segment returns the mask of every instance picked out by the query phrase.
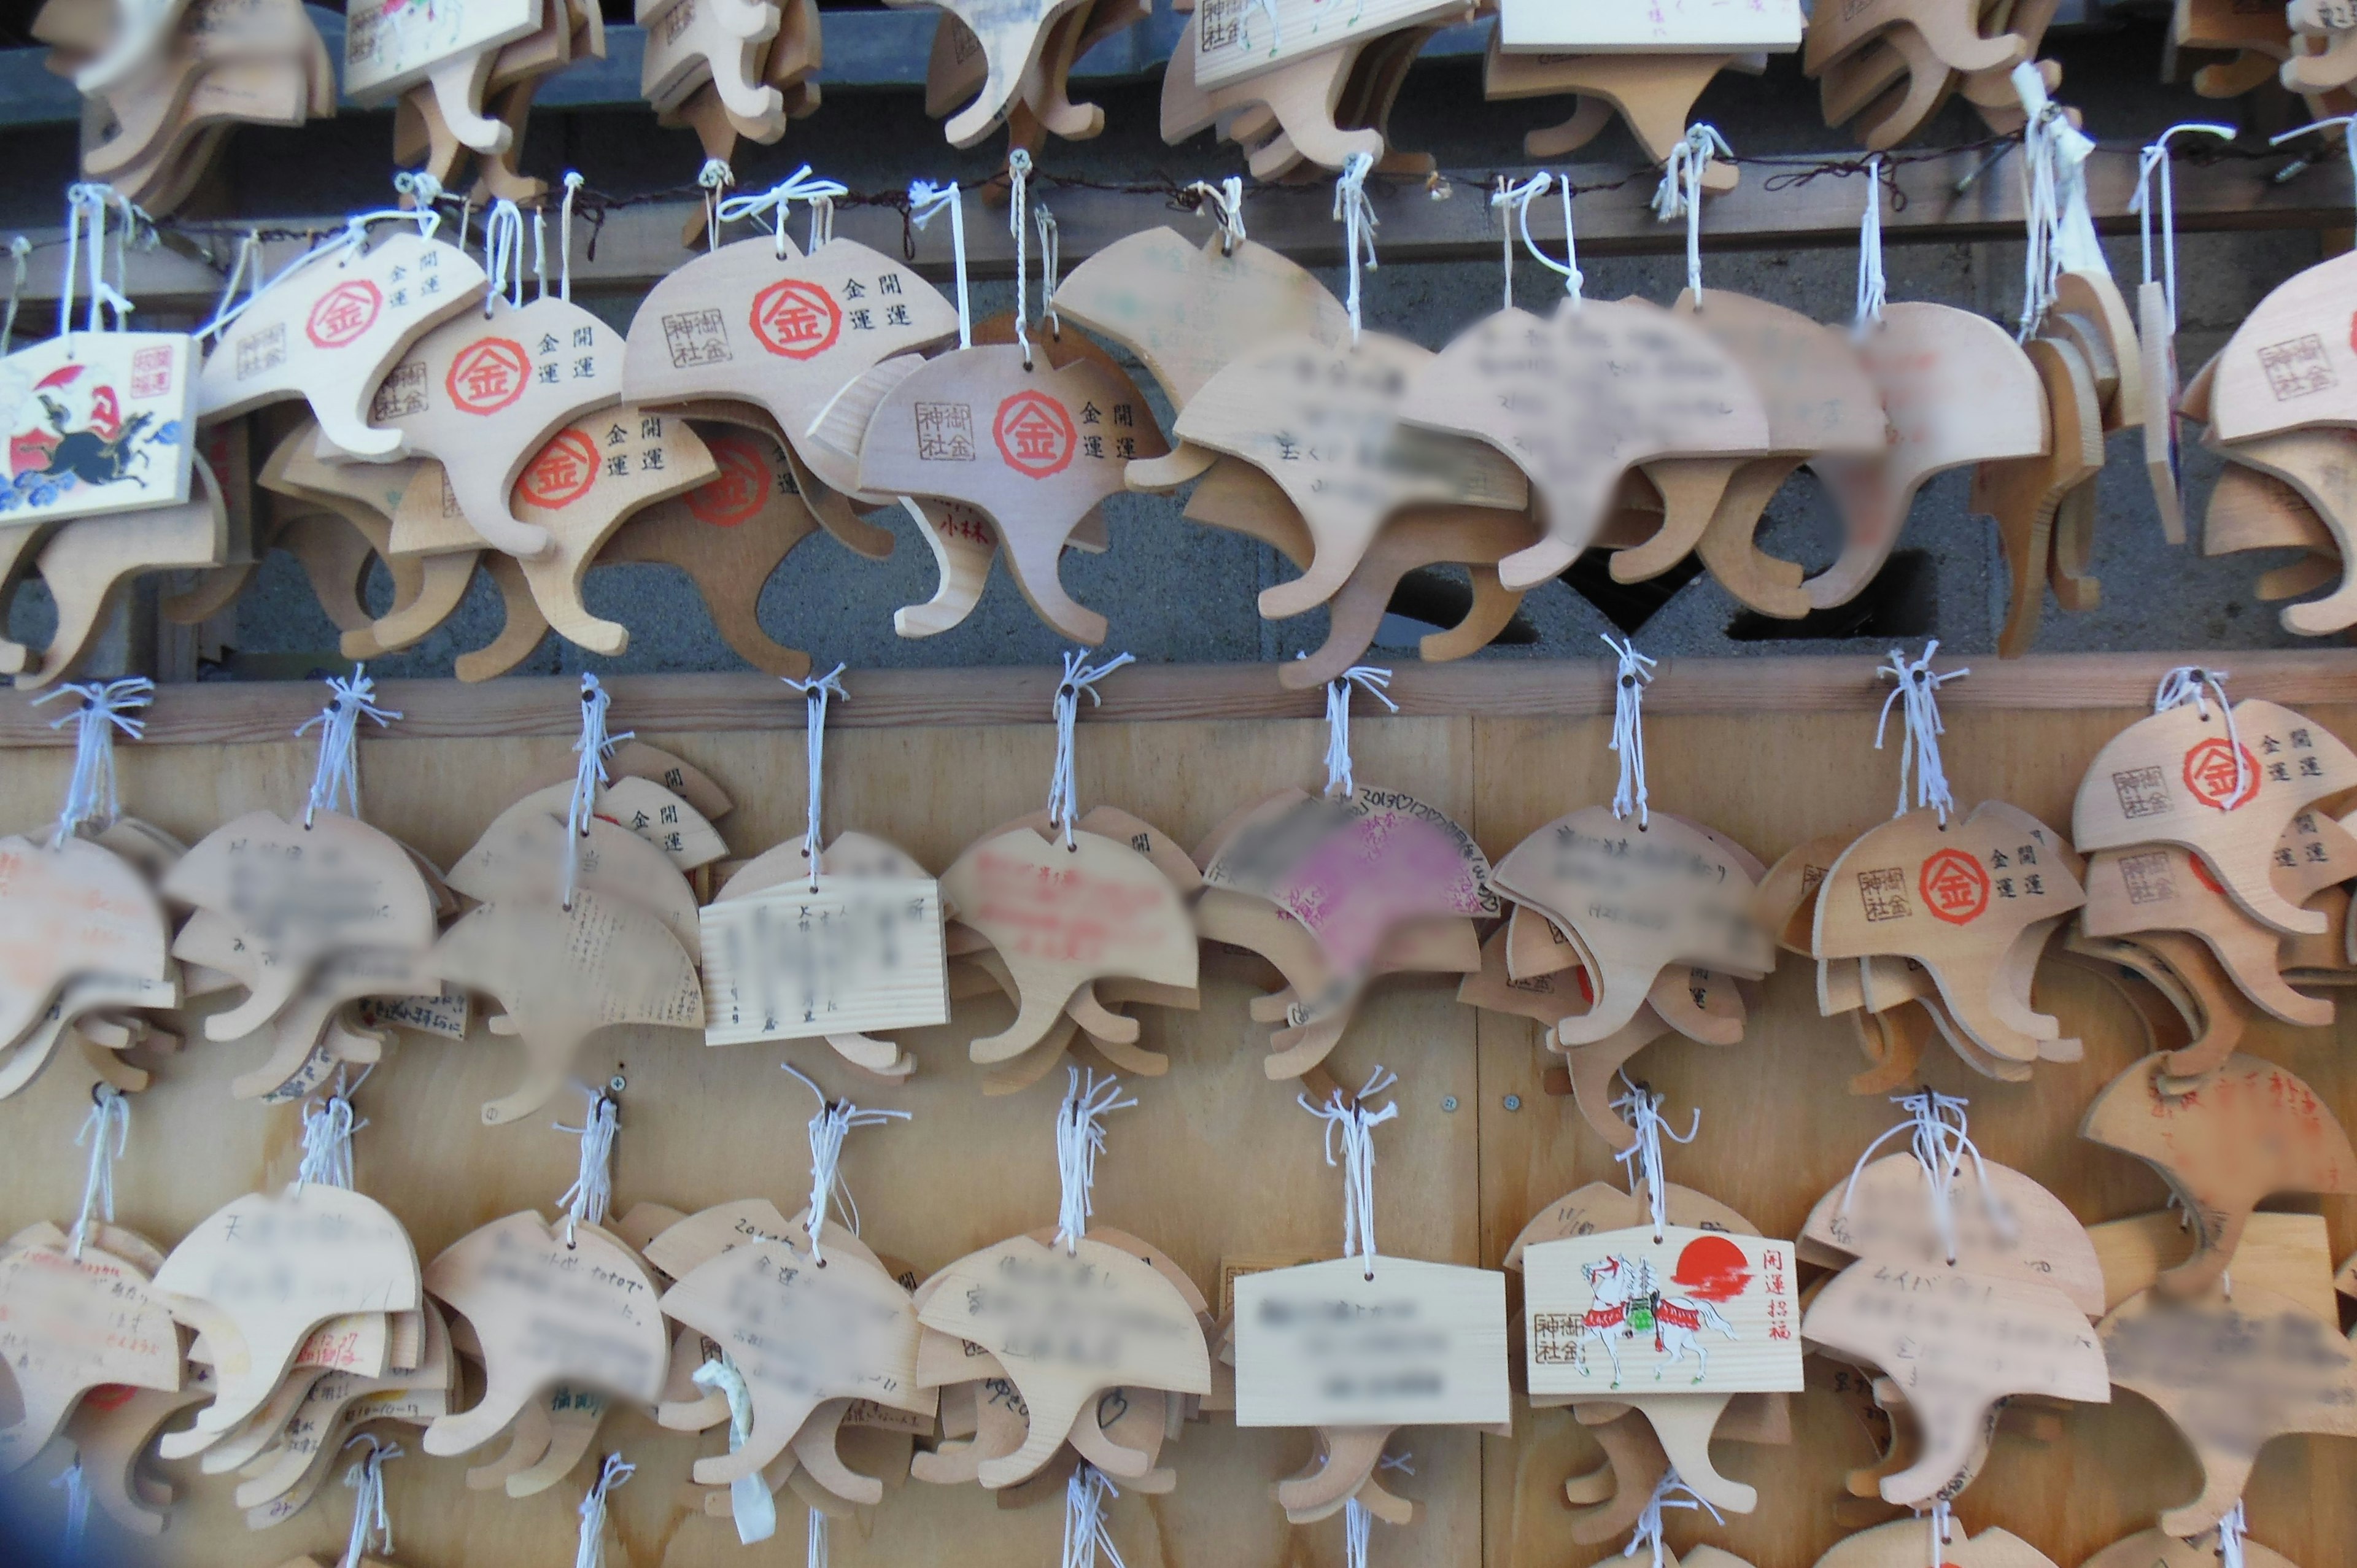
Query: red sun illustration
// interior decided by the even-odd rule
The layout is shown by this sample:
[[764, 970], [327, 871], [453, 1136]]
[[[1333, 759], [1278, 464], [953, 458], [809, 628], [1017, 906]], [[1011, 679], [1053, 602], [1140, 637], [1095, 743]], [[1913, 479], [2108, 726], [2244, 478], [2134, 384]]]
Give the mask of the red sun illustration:
[[1742, 1293], [1751, 1282], [1750, 1265], [1738, 1246], [1731, 1240], [1720, 1235], [1706, 1235], [1689, 1243], [1680, 1253], [1672, 1281], [1697, 1298], [1717, 1303], [1730, 1301]]

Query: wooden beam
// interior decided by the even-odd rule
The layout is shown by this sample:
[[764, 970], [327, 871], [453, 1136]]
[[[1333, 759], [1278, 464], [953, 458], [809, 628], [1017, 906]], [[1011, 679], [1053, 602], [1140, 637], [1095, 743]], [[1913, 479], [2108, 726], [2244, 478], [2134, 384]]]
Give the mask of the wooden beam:
[[[1877, 710], [1891, 690], [1873, 657], [1791, 657], [1663, 660], [1645, 699], [1649, 714], [1860, 712]], [[1048, 724], [1058, 671], [1042, 667], [855, 671], [847, 680], [853, 698], [830, 709], [829, 724], [856, 727]], [[1486, 660], [1398, 668], [1389, 691], [1405, 716], [1470, 714], [1579, 718], [1611, 713], [1613, 663], [1604, 660]], [[2163, 673], [2202, 655], [2136, 652], [1956, 660], [1973, 673], [1942, 689], [1946, 710], [2131, 710], [2147, 706]], [[494, 738], [577, 734], [578, 682], [569, 678], [508, 678], [479, 685], [436, 680], [382, 682], [376, 700], [404, 717], [367, 738]], [[1102, 706], [1082, 708], [1083, 722], [1313, 719], [1323, 714], [1323, 693], [1282, 689], [1274, 665], [1142, 665], [1123, 670], [1101, 686]], [[651, 734], [801, 729], [805, 705], [777, 681], [754, 673], [619, 676], [608, 681], [612, 727]], [[316, 682], [187, 683], [160, 688], [137, 746], [284, 742], [324, 704]], [[2230, 660], [2233, 695], [2305, 704], [2357, 703], [2357, 649], [2236, 653]], [[28, 694], [0, 693], [0, 745], [20, 747], [70, 746], [72, 730], [49, 728], [59, 708], [33, 708]]]
[[[1815, 156], [1746, 162], [1740, 186], [1706, 206], [1703, 245], [1712, 252], [1854, 246], [1867, 184], [1853, 155], [1835, 151]], [[2351, 205], [2347, 166], [2336, 161], [2305, 168], [2286, 181], [2273, 177], [2293, 160], [2289, 152], [2271, 157], [2228, 156], [2177, 166], [2175, 205], [2179, 231], [2346, 226]], [[1895, 166], [1898, 198], [1886, 203], [1885, 239], [1890, 244], [2019, 237], [2024, 220], [2016, 154], [1987, 169], [1983, 151], [1955, 152]], [[1495, 259], [1500, 231], [1483, 184], [1462, 175], [1455, 182], [1371, 181], [1381, 259], [1389, 263]], [[1684, 246], [1684, 224], [1658, 222], [1650, 208], [1656, 177], [1648, 166], [1582, 163], [1566, 171], [1583, 194], [1576, 206], [1579, 250], [1589, 255], [1674, 253]], [[694, 202], [659, 202], [617, 209], [606, 217], [591, 255], [576, 256], [574, 282], [583, 293], [639, 294], [689, 258], [678, 238]], [[132, 256], [128, 293], [148, 315], [210, 313], [245, 222], [177, 225], [164, 246]], [[1207, 232], [1205, 222], [1174, 208], [1169, 191], [1103, 190], [1041, 178], [1039, 196], [1055, 210], [1067, 268], [1128, 234], [1158, 225]], [[1326, 181], [1255, 188], [1246, 199], [1251, 235], [1308, 264], [1334, 264], [1343, 259]], [[912, 244], [918, 269], [936, 280], [950, 276], [949, 224], [914, 233], [893, 208], [849, 206], [838, 213], [838, 231], [892, 255]], [[2136, 145], [2104, 145], [2087, 166], [2091, 208], [2104, 232], [2134, 233]], [[970, 272], [978, 276], [1011, 275], [1013, 254], [1003, 211], [969, 191], [966, 228]], [[1563, 227], [1558, 202], [1534, 204], [1532, 231], [1544, 242], [1560, 245]], [[56, 298], [57, 267], [36, 263], [25, 295], [28, 303]], [[274, 231], [331, 234], [341, 228], [340, 217], [269, 220]], [[301, 252], [301, 240], [266, 245], [265, 268], [274, 271]], [[61, 230], [36, 236], [47, 257], [62, 256]]]

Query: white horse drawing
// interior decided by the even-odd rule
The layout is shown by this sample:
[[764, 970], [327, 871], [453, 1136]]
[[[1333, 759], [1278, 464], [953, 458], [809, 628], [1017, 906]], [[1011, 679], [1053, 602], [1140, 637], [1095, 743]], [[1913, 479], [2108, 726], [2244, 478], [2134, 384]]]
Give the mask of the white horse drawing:
[[1594, 1294], [1575, 1338], [1575, 1365], [1582, 1377], [1588, 1376], [1587, 1349], [1590, 1341], [1602, 1345], [1612, 1366], [1612, 1388], [1620, 1388], [1622, 1375], [1616, 1338], [1635, 1332], [1628, 1326], [1631, 1301], [1650, 1303], [1654, 1351], [1662, 1358], [1654, 1369], [1656, 1381], [1691, 1353], [1698, 1362], [1693, 1382], [1699, 1384], [1707, 1377], [1709, 1350], [1701, 1335], [1712, 1329], [1735, 1341], [1739, 1336], [1711, 1302], [1688, 1298], [1661, 1296], [1651, 1263], [1616, 1255], [1581, 1268]]

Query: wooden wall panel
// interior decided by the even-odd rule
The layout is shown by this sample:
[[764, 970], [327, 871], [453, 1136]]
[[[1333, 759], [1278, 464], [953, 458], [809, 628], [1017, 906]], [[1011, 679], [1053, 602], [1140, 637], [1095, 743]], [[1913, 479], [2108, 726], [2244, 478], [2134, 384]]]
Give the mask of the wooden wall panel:
[[[844, 1165], [873, 1244], [928, 1270], [1054, 1212], [1050, 1128], [1060, 1074], [1017, 1096], [984, 1098], [962, 1043], [1006, 1016], [989, 1002], [917, 1038], [920, 1073], [906, 1089], [862, 1086], [821, 1047], [705, 1047], [687, 1036], [617, 1030], [582, 1065], [628, 1075], [615, 1176], [619, 1207], [767, 1195], [791, 1209], [805, 1187], [807, 1094], [776, 1068], [791, 1058], [839, 1094], [915, 1111], [915, 1122], [853, 1138]], [[1457, 1006], [1446, 984], [1385, 982], [1332, 1064], [1351, 1082], [1379, 1062], [1399, 1072], [1403, 1117], [1378, 1134], [1379, 1238], [1386, 1251], [1492, 1264], [1535, 1206], [1616, 1167], [1568, 1104], [1544, 1096], [1533, 1029]], [[1130, 1081], [1142, 1104], [1114, 1118], [1099, 1185], [1099, 1219], [1159, 1242], [1211, 1290], [1222, 1254], [1335, 1249], [1340, 1187], [1291, 1087], [1265, 1079], [1243, 983], [1211, 964], [1199, 1015], [1145, 1010], [1146, 1042], [1174, 1056], [1168, 1078]], [[1661, 1043], [1637, 1060], [1679, 1116], [1702, 1108], [1699, 1142], [1669, 1154], [1669, 1170], [1785, 1235], [1893, 1112], [1844, 1092], [1859, 1062], [1846, 1026], [1816, 1017], [1804, 972], [1788, 960], [1740, 1047]], [[480, 1035], [463, 1045], [408, 1038], [360, 1093], [360, 1184], [399, 1213], [426, 1256], [477, 1224], [525, 1205], [549, 1206], [572, 1179], [576, 1142], [539, 1122], [486, 1131], [475, 1107], [513, 1080], [514, 1047]], [[1864, 827], [1891, 808], [1897, 755], [1872, 752], [1870, 711], [1656, 716], [1648, 734], [1654, 803], [1730, 831], [1766, 859], [1815, 833]], [[1598, 1453], [1566, 1412], [1523, 1413], [1512, 1440], [1417, 1430], [1404, 1436], [1429, 1515], [1407, 1533], [1377, 1527], [1373, 1563], [1572, 1568], [1619, 1551], [1572, 1545], [1559, 1487]], [[1494, 855], [1566, 809], [1609, 796], [1615, 765], [1601, 718], [1362, 718], [1354, 729], [1360, 778], [1398, 786], [1458, 814]], [[938, 868], [975, 835], [1043, 800], [1053, 737], [1048, 725], [841, 728], [830, 740], [828, 822], [890, 836]], [[2155, 1411], [2126, 1396], [2040, 1450], [2008, 1437], [1960, 1511], [1970, 1524], [2005, 1523], [2067, 1567], [2195, 1487], [2191, 1465]], [[123, 1219], [167, 1244], [227, 1197], [292, 1172], [295, 1117], [231, 1101], [227, 1080], [250, 1065], [198, 1038], [134, 1107], [132, 1154], [119, 1173]], [[1131, 1568], [1243, 1568], [1341, 1561], [1340, 1523], [1288, 1530], [1266, 1488], [1308, 1455], [1306, 1434], [1238, 1432], [1222, 1420], [1194, 1424], [1176, 1449], [1177, 1493], [1114, 1506], [1114, 1538]], [[2125, 1016], [2092, 981], [2050, 965], [2040, 998], [2087, 1040], [2087, 1059], [2015, 1088], [1980, 1080], [1942, 1055], [1928, 1069], [1936, 1087], [1971, 1094], [1982, 1148], [2048, 1183], [2089, 1220], [2158, 1207], [2158, 1178], [2074, 1137], [2080, 1108], [2130, 1056]], [[1082, 800], [1127, 806], [1191, 844], [1243, 800], [1317, 779], [1324, 726], [1312, 720], [1089, 724], [1078, 749]], [[566, 740], [378, 739], [362, 746], [366, 815], [446, 865], [515, 795], [570, 771]], [[463, 1491], [458, 1463], [412, 1455], [389, 1470], [399, 1563], [409, 1568], [562, 1568], [585, 1476], [525, 1502]], [[1720, 1467], [1762, 1487], [1762, 1509], [1721, 1530], [1681, 1515], [1672, 1539], [1717, 1541], [1764, 1568], [1805, 1568], [1838, 1532], [1830, 1509], [1837, 1471], [1867, 1458], [1865, 1439], [1829, 1396], [1806, 1395], [1793, 1449], [1720, 1448]], [[1000, 1510], [978, 1489], [908, 1486], [833, 1541], [845, 1568], [1022, 1568], [1056, 1560], [1060, 1509]], [[2000, 713], [1956, 709], [1946, 744], [1960, 799], [1997, 792], [2062, 827], [2084, 762], [2133, 709]], [[124, 747], [125, 806], [190, 838], [251, 806], [295, 810], [309, 779], [309, 742]], [[614, 1502], [628, 1568], [801, 1561], [794, 1508], [775, 1542], [747, 1552], [724, 1522], [686, 1516], [672, 1496], [702, 1440], [617, 1416], [608, 1434], [642, 1469]], [[0, 1225], [72, 1217], [88, 1075], [68, 1060], [0, 1111]], [[2254, 1533], [2309, 1568], [2331, 1563], [2357, 1526], [2357, 1448], [2314, 1438], [2270, 1449], [2251, 1490]], [[646, 735], [707, 769], [739, 802], [721, 831], [744, 854], [801, 832], [802, 736], [791, 730], [669, 734], [640, 719]], [[349, 1496], [336, 1486], [288, 1526], [246, 1533], [220, 1478], [201, 1477], [144, 1562], [260, 1568], [341, 1550]], [[2252, 1048], [2294, 1067], [2357, 1126], [2357, 1089], [2340, 1032], [2263, 1026]], [[37, 822], [59, 798], [71, 754], [51, 749], [0, 753], [10, 820]], [[2324, 1200], [2338, 1250], [2357, 1246], [2357, 1203]], [[2357, 734], [2357, 707], [2310, 709], [2342, 735]]]

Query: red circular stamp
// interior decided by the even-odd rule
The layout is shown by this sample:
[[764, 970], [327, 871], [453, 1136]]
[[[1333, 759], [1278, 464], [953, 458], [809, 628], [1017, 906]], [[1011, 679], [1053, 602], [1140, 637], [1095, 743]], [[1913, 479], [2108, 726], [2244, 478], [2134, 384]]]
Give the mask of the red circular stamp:
[[523, 499], [541, 509], [554, 510], [565, 507], [587, 492], [595, 483], [599, 468], [599, 454], [590, 435], [576, 428], [568, 428], [551, 439], [533, 459], [517, 483], [517, 494]]
[[767, 499], [772, 483], [771, 468], [761, 445], [746, 436], [720, 435], [707, 438], [706, 446], [720, 472], [684, 498], [689, 511], [701, 521], [717, 527], [736, 527], [753, 516]]
[[307, 335], [315, 346], [325, 349], [339, 348], [352, 342], [372, 326], [382, 310], [383, 297], [374, 284], [365, 279], [350, 279], [337, 284], [320, 295], [313, 306], [306, 324]]
[[836, 343], [842, 322], [842, 311], [829, 293], [818, 284], [789, 278], [771, 285], [753, 297], [749, 323], [758, 338], [770, 352], [798, 360], [813, 358]]
[[1940, 920], [1955, 925], [1965, 925], [1986, 911], [1991, 892], [1991, 879], [1975, 856], [1958, 848], [1940, 851], [1925, 860], [1919, 875], [1919, 889], [1929, 912]]
[[492, 413], [518, 401], [529, 381], [533, 368], [522, 345], [502, 338], [483, 338], [463, 347], [454, 358], [446, 375], [446, 390], [455, 405], [464, 412], [479, 415]]
[[1070, 463], [1077, 446], [1077, 435], [1071, 417], [1060, 402], [1043, 392], [1026, 391], [1010, 395], [999, 404], [993, 424], [993, 434], [1001, 455], [1008, 466], [1034, 479], [1045, 478], [1063, 470]]
[[2247, 746], [2235, 747], [2220, 736], [2199, 742], [2185, 754], [2182, 777], [2188, 789], [2199, 802], [2225, 812], [2238, 808], [2256, 795], [2261, 777], [2259, 766]]

